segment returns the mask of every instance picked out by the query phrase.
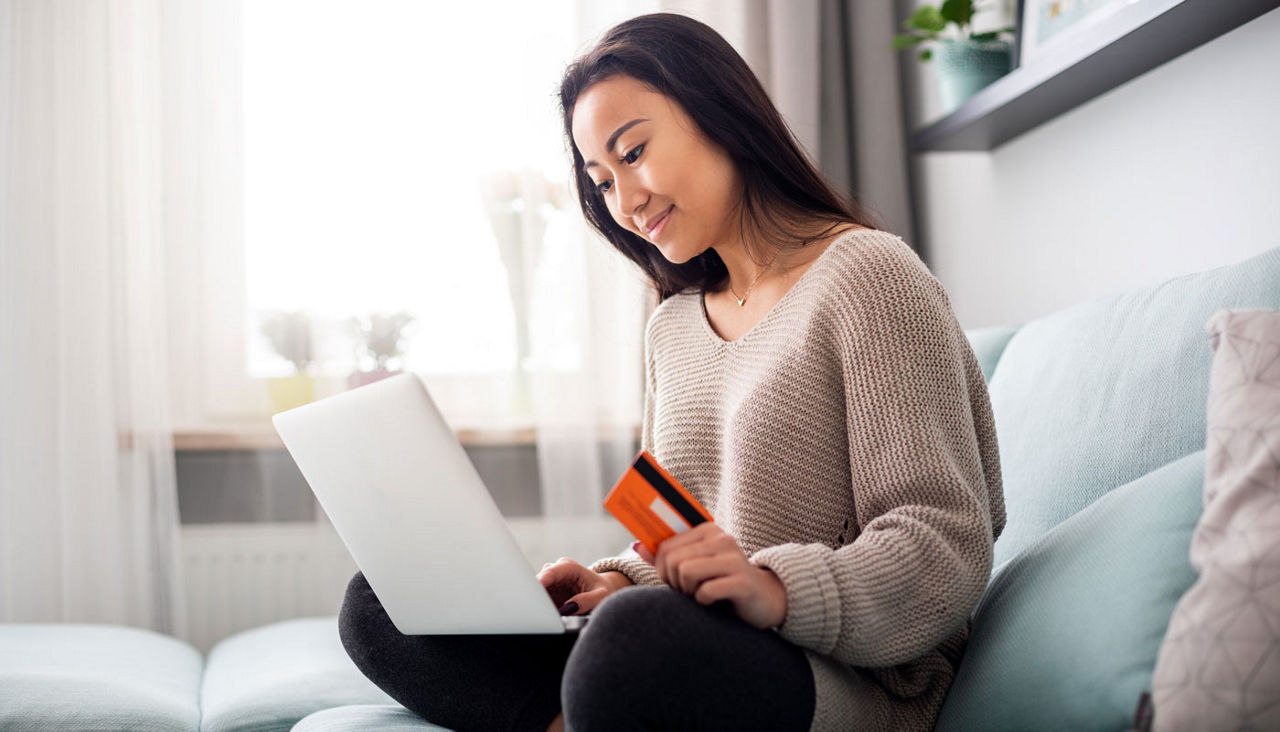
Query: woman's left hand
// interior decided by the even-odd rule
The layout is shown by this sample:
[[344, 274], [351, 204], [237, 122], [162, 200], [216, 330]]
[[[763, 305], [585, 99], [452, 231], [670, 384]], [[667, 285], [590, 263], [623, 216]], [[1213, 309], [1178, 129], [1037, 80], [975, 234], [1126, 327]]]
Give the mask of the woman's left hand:
[[737, 615], [750, 625], [762, 629], [777, 627], [786, 618], [787, 598], [784, 586], [773, 572], [750, 563], [735, 539], [713, 522], [705, 522], [687, 531], [669, 538], [659, 545], [656, 557], [637, 542], [633, 547], [642, 558], [654, 566], [660, 578], [673, 587], [692, 596], [703, 606], [721, 600], [730, 600]]

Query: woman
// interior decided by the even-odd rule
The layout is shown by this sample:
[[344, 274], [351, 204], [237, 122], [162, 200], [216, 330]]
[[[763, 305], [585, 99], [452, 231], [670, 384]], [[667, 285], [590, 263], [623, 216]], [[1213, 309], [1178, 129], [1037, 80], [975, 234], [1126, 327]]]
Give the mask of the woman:
[[402, 703], [437, 724], [458, 728], [693, 729], [931, 729], [968, 636], [968, 617], [990, 574], [993, 542], [1005, 523], [997, 447], [985, 381], [941, 285], [901, 239], [876, 229], [856, 204], [842, 200], [808, 162], [745, 61], [711, 28], [683, 16], [657, 13], [623, 22], [567, 69], [559, 92], [580, 203], [589, 223], [648, 275], [662, 300], [646, 327], [647, 387], [642, 443], [716, 518], [661, 544], [655, 557], [640, 548], [584, 566], [564, 557], [538, 574], [561, 613], [593, 614], [580, 637], [405, 637], [396, 632], [360, 574], [350, 586], [340, 621], [345, 646], [362, 671]]

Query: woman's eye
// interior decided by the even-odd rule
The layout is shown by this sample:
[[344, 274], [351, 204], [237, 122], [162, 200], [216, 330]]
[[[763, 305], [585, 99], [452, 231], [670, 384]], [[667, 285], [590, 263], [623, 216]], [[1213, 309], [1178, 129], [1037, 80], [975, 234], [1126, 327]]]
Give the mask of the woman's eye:
[[611, 181], [605, 180], [595, 185], [596, 189], [600, 194], [604, 194], [608, 190], [611, 185]]
[[644, 148], [644, 144], [641, 144], [631, 150], [622, 158], [623, 162], [630, 164], [635, 162], [641, 152]]

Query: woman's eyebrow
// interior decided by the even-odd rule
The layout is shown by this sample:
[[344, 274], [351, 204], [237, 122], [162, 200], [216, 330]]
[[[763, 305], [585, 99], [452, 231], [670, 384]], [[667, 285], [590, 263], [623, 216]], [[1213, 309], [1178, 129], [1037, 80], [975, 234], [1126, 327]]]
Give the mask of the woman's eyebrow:
[[[638, 118], [629, 121], [618, 127], [610, 136], [607, 141], [606, 147], [606, 151], [612, 150], [621, 134], [635, 125], [642, 122], [649, 121], [648, 118]], [[593, 161], [587, 161], [584, 165], [584, 170], [600, 164]]]

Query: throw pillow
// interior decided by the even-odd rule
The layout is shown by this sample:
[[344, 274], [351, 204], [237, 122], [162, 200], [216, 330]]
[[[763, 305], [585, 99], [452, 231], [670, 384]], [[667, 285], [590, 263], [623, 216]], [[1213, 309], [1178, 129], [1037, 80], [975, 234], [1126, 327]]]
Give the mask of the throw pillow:
[[1206, 441], [1204, 416], [1213, 354], [1203, 337], [1203, 325], [1218, 309], [1280, 308], [1280, 246], [1269, 251], [1236, 264], [1176, 278], [1109, 297], [1089, 301], [1026, 322], [1007, 342], [990, 377], [989, 392], [998, 438], [1007, 523], [994, 548], [994, 567], [999, 567], [1053, 527], [1108, 492], [1178, 458], [1203, 449]]
[[1059, 524], [1010, 561], [994, 576], [975, 611], [970, 639], [957, 676], [942, 709], [936, 730], [1121, 730], [1130, 724], [1140, 692], [1150, 688], [1151, 674], [1172, 608], [1196, 578], [1186, 555], [1201, 507], [1205, 452], [1198, 451], [1109, 492], [1083, 510]]
[[1175, 607], [1152, 679], [1156, 730], [1280, 729], [1280, 310], [1220, 310], [1205, 325], [1214, 350], [1208, 403], [1204, 510], [1191, 542], [1190, 561], [1200, 576]]

